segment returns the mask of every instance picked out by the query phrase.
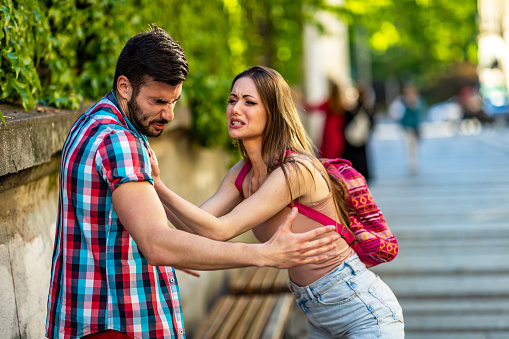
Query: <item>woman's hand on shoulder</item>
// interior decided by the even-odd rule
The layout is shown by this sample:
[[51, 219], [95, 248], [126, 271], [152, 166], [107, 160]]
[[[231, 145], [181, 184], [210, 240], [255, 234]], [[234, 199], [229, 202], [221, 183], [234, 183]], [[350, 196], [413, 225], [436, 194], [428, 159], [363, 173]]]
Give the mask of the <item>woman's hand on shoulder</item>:
[[151, 175], [154, 181], [154, 188], [156, 189], [162, 185], [164, 185], [163, 184], [160, 177], [160, 170], [158, 166], [158, 163], [157, 158], [154, 151], [150, 149], [149, 160], [150, 158], [151, 171]]

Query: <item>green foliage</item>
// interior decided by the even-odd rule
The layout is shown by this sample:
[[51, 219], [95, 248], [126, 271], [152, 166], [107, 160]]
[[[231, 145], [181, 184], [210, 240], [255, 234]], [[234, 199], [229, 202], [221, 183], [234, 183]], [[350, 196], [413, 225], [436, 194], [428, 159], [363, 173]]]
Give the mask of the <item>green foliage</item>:
[[37, 102], [61, 108], [77, 109], [84, 99], [96, 100], [111, 89], [116, 60], [123, 46], [129, 37], [148, 28], [149, 24], [154, 23], [168, 31], [184, 47], [190, 66], [189, 78], [184, 85], [183, 101], [192, 111], [192, 132], [197, 142], [205, 146], [222, 145], [230, 148], [232, 144], [227, 132], [225, 118], [225, 108], [231, 81], [235, 75], [252, 65], [259, 64], [276, 68], [290, 84], [297, 84], [301, 79], [302, 29], [304, 21], [313, 22], [314, 10], [321, 9], [336, 13], [348, 22], [351, 28], [362, 26], [368, 32], [374, 80], [383, 80], [393, 76], [402, 80], [411, 73], [418, 82], [430, 81], [453, 63], [476, 62], [477, 43], [476, 0], [466, 0], [460, 4], [447, 0], [345, 0], [339, 6], [328, 5], [322, 0], [198, 0], [188, 1], [164, 0], [0, 0], [0, 101], [22, 103], [25, 109], [33, 108]]
[[265, 0], [254, 1], [242, 0], [196, 0], [192, 1], [160, 0], [0, 0], [0, 101], [11, 102], [21, 102], [26, 109], [33, 108], [37, 102], [62, 108], [77, 109], [84, 99], [96, 100], [111, 89], [116, 60], [123, 46], [129, 37], [148, 28], [149, 24], [154, 23], [168, 31], [184, 47], [190, 66], [190, 74], [184, 86], [183, 102], [190, 107], [192, 114], [192, 133], [200, 144], [208, 146], [220, 145], [231, 147], [232, 143], [227, 133], [225, 109], [232, 78], [252, 64], [261, 64], [276, 68], [291, 84], [300, 80], [301, 31], [303, 20], [303, 6], [318, 3], [322, 0], [283, 0], [279, 1]]
[[20, 2], [21, 11], [14, 11], [10, 5], [3, 0], [0, 4], [0, 37], [2, 44], [0, 51], [0, 100], [21, 100], [25, 108], [34, 106], [35, 100], [35, 93], [40, 90], [41, 86], [33, 60], [37, 58], [34, 50], [37, 48], [36, 35], [37, 33], [34, 27], [30, 27], [29, 22], [36, 21], [40, 10], [37, 3], [29, 0]]
[[0, 121], [1, 119], [3, 123], [6, 127], [6, 122], [4, 117], [3, 116], [1, 110], [0, 113]]
[[415, 82], [428, 83], [443, 74], [452, 64], [466, 62], [477, 63], [477, 0], [467, 0], [460, 3], [448, 0], [382, 0], [345, 0], [345, 6], [337, 10], [350, 22], [350, 26], [360, 25], [366, 28], [369, 33], [369, 42], [371, 49], [371, 56], [375, 80], [383, 80], [389, 77], [396, 77], [403, 81], [408, 77], [413, 77]]
[[[192, 131], [195, 140], [206, 146], [219, 145], [232, 148], [232, 142], [228, 135], [225, 114], [227, 100], [232, 80], [235, 75], [256, 64], [266, 65], [277, 69], [291, 84], [300, 81], [300, 54], [303, 1], [293, 1], [289, 0], [276, 2], [269, 0], [252, 1], [242, 0], [222, 0], [166, 1], [160, 0], [155, 6], [161, 8], [165, 6], [171, 8], [170, 12], [153, 13], [148, 4], [144, 7], [151, 13], [146, 16], [177, 38], [186, 52], [190, 67], [190, 75], [184, 86], [184, 93], [192, 114]], [[169, 16], [173, 20], [166, 20]]]

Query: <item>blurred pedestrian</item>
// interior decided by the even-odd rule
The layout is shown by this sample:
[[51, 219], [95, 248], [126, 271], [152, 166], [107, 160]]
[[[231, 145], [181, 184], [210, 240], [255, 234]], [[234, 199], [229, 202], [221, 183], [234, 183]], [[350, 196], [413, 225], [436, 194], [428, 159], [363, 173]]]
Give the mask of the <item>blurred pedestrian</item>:
[[426, 104], [424, 100], [421, 96], [417, 87], [413, 84], [409, 84], [404, 87], [401, 100], [404, 110], [400, 122], [405, 131], [405, 139], [406, 137], [408, 167], [411, 174], [416, 174], [418, 171], [418, 145], [420, 137], [420, 124], [426, 109]]
[[464, 86], [459, 92], [457, 98], [463, 112], [463, 119], [476, 119], [483, 124], [491, 122], [491, 118], [485, 113], [482, 107], [482, 101], [481, 96], [477, 88], [470, 86]]
[[320, 156], [324, 158], [341, 158], [343, 155], [345, 144], [344, 132], [345, 116], [345, 109], [343, 103], [341, 90], [338, 84], [333, 80], [329, 78], [329, 91], [327, 99], [323, 102], [317, 105], [304, 104], [306, 111], [321, 111], [325, 113], [325, 120], [320, 148]]
[[374, 94], [372, 88], [364, 86], [360, 86], [357, 90], [355, 103], [352, 108], [346, 110], [345, 115], [344, 130], [345, 142], [343, 158], [350, 161], [353, 167], [361, 173], [365, 178], [367, 182], [370, 178], [369, 165], [367, 150], [367, 144], [371, 135], [373, 124], [373, 118], [375, 105]]

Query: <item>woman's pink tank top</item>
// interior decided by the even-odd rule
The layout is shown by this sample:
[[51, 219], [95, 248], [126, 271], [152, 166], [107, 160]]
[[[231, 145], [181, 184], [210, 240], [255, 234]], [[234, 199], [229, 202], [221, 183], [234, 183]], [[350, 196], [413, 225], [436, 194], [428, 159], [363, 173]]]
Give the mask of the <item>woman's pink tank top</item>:
[[[351, 256], [354, 252], [344, 239], [345, 238], [341, 238], [336, 241], [336, 248], [326, 253], [331, 257], [327, 260], [319, 263], [308, 264], [291, 268], [288, 271], [290, 279], [296, 284], [300, 286], [306, 286], [335, 269], [344, 261]], [[277, 229], [283, 222], [290, 211], [290, 207], [285, 207], [284, 209], [268, 220], [253, 228], [253, 232], [256, 238], [261, 242], [266, 242], [273, 236]], [[322, 224], [299, 213], [292, 225], [292, 232], [297, 233], [304, 233], [323, 226]], [[306, 205], [336, 220], [336, 212], [331, 192], [322, 200]], [[242, 189], [242, 183], [252, 164], [248, 163], [243, 167], [236, 181], [236, 186], [244, 197], [247, 198]]]

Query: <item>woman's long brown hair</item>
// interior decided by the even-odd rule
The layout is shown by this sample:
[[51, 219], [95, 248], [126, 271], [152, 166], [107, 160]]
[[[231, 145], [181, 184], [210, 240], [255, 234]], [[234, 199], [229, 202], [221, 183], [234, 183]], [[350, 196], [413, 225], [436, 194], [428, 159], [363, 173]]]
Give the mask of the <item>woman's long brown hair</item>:
[[[307, 168], [303, 162], [295, 157], [287, 156], [287, 151], [293, 152], [310, 159], [314, 165], [322, 172], [332, 192], [338, 218], [342, 225], [350, 227], [348, 208], [345, 199], [347, 192], [344, 183], [328, 175], [322, 164], [314, 155], [315, 149], [299, 118], [297, 110], [292, 99], [290, 88], [281, 75], [276, 71], [270, 68], [262, 66], [253, 66], [236, 76], [232, 83], [231, 89], [237, 80], [244, 77], [249, 77], [253, 79], [267, 113], [267, 124], [263, 134], [262, 149], [262, 157], [270, 173], [280, 166], [285, 176], [290, 192], [290, 196], [293, 202], [293, 196], [286, 168], [288, 164], [301, 171], [300, 164]], [[249, 159], [248, 155], [241, 139], [237, 141], [240, 151], [244, 159]]]

